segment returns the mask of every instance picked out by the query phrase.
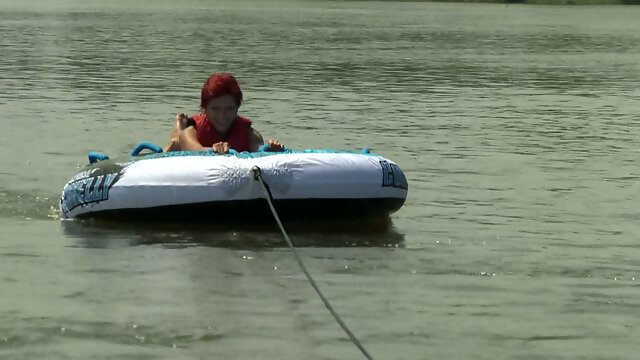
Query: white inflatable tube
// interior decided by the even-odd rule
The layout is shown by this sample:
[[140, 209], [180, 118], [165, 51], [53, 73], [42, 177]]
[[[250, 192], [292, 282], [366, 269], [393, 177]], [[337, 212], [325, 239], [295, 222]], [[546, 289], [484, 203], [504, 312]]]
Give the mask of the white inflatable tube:
[[63, 189], [60, 203], [61, 217], [66, 218], [104, 217], [125, 220], [205, 219], [216, 214], [218, 218], [261, 218], [270, 216], [261, 186], [250, 176], [250, 168], [258, 166], [271, 190], [278, 212], [289, 218], [338, 217], [356, 217], [389, 214], [401, 207], [407, 196], [408, 186], [405, 175], [395, 163], [378, 155], [318, 150], [308, 150], [303, 152], [267, 153], [239, 153], [228, 155], [217, 155], [205, 152], [183, 152], [149, 155], [121, 163], [110, 160], [97, 161], [73, 177]]

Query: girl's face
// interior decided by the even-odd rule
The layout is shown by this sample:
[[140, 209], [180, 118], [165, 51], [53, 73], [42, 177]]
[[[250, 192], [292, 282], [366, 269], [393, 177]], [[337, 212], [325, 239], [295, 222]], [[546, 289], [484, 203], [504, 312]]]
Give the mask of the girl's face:
[[237, 116], [238, 111], [238, 107], [231, 95], [225, 95], [219, 97], [213, 98], [208, 101], [204, 110], [209, 121], [216, 129], [219, 133], [226, 133], [230, 128]]

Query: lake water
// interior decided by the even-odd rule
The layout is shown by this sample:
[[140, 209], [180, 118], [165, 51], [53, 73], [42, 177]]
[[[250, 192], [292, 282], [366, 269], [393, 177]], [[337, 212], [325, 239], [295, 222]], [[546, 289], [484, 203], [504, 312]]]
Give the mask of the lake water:
[[640, 7], [563, 7], [469, 4], [318, 1], [161, 1], [69, 2], [0, 0], [0, 105], [3, 134], [0, 175], [0, 359], [363, 359], [338, 327], [303, 277], [279, 233], [239, 229], [223, 232], [200, 231], [196, 228], [148, 228], [103, 226], [58, 220], [57, 201], [63, 185], [85, 163], [89, 150], [124, 158], [141, 140], [165, 144], [176, 112], [196, 113], [201, 85], [211, 72], [233, 72], [242, 82], [246, 100], [240, 113], [252, 119], [265, 138], [276, 138], [293, 149], [320, 148], [355, 150], [365, 146], [397, 162], [406, 172], [410, 188], [406, 205], [392, 217], [393, 229], [386, 234], [366, 234], [298, 232], [291, 234], [311, 272], [343, 318], [376, 359], [630, 359], [638, 356], [640, 329], [640, 206], [638, 201], [640, 170]]

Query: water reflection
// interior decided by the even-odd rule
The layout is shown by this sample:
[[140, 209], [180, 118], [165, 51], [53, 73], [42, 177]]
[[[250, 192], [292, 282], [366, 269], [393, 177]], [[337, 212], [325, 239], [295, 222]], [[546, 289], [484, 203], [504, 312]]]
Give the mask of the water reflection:
[[[176, 248], [198, 246], [231, 248], [235, 249], [281, 247], [285, 247], [286, 243], [275, 223], [254, 225], [185, 223], [127, 223], [91, 219], [87, 220], [67, 220], [60, 222], [64, 235], [77, 239], [76, 246], [91, 248], [106, 248], [158, 244], [168, 248]], [[404, 247], [405, 235], [392, 225], [390, 218], [353, 223], [341, 222], [320, 223], [298, 222], [285, 224], [285, 228], [291, 236], [295, 246], [302, 247]]]

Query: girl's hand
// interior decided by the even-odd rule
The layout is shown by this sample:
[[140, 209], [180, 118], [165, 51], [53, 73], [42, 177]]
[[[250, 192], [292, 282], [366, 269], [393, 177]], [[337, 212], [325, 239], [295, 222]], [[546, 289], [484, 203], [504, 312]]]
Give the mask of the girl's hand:
[[270, 146], [268, 151], [271, 152], [280, 152], [284, 151], [285, 146], [275, 140], [269, 140], [268, 143]]
[[219, 142], [214, 144], [213, 144], [212, 148], [214, 152], [215, 152], [218, 154], [223, 154], [228, 153], [229, 149], [229, 143], [227, 142]]

